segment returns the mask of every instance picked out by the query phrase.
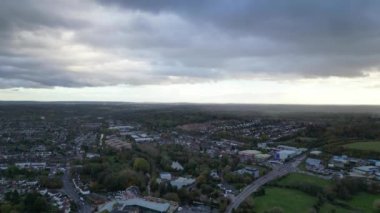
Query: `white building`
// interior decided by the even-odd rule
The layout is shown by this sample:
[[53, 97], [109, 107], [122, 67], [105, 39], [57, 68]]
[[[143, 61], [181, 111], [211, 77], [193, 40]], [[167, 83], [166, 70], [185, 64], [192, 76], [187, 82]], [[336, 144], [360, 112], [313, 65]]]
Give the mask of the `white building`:
[[322, 154], [322, 152], [318, 150], [315, 150], [310, 152], [311, 155], [318, 156]]
[[277, 151], [275, 155], [275, 159], [277, 160], [284, 161], [293, 157], [297, 155], [297, 152], [293, 150], [279, 150], [281, 151]]
[[44, 162], [40, 163], [34, 162], [27, 162], [23, 163], [16, 163], [15, 166], [21, 169], [31, 168], [34, 169], [45, 169], [46, 167], [46, 163]]
[[170, 173], [166, 172], [161, 172], [160, 175], [160, 179], [162, 180], [166, 180], [170, 181], [172, 179], [172, 175]]
[[191, 185], [191, 184], [195, 183], [195, 179], [193, 178], [188, 178], [180, 177], [175, 180], [171, 181], [170, 184], [178, 189], [180, 189], [185, 186]]
[[180, 171], [184, 170], [183, 166], [178, 162], [177, 161], [173, 161], [171, 165], [171, 168], [175, 170]]

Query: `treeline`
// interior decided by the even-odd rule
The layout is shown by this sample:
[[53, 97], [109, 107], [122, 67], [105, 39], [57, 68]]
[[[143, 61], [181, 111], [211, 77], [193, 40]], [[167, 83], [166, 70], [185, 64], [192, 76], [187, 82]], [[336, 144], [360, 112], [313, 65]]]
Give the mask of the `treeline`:
[[322, 206], [326, 203], [330, 203], [337, 206], [340, 206], [347, 209], [354, 210], [353, 207], [349, 206], [344, 202], [340, 201], [347, 201], [351, 199], [356, 195], [362, 192], [373, 194], [380, 194], [380, 184], [376, 182], [371, 181], [367, 181], [360, 178], [347, 177], [342, 179], [335, 179], [332, 185], [325, 187], [320, 186], [307, 183], [302, 183], [286, 185], [279, 184], [277, 181], [268, 184], [268, 186], [283, 188], [287, 188], [296, 190], [301, 191], [309, 195], [317, 198], [317, 202], [312, 206], [318, 213]]
[[20, 194], [16, 191], [11, 191], [4, 194], [4, 200], [0, 202], [0, 212], [2, 213], [21, 212], [50, 212], [48, 213], [60, 212], [56, 208], [49, 204], [46, 199], [39, 194], [35, 192], [32, 193]]
[[335, 119], [331, 118], [325, 120], [325, 122], [321, 123], [314, 124], [307, 126], [306, 132], [309, 137], [323, 138], [327, 141], [333, 141], [339, 139], [362, 139], [371, 140], [380, 139], [380, 119], [376, 117], [360, 115], [344, 115], [346, 116], [339, 115], [335, 115]]

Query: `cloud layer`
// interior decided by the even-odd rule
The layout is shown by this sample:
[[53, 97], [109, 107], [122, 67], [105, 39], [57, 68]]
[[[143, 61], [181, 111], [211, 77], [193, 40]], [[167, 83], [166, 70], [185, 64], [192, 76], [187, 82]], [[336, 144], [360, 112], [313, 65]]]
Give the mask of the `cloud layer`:
[[160, 1], [138, 0], [123, 0], [76, 1], [72, 0], [42, 1], [25, 0], [21, 1], [5, 0], [0, 3], [0, 88], [26, 87], [35, 88], [60, 86], [67, 87], [104, 86], [121, 84], [138, 85], [214, 81], [225, 79], [261, 79], [265, 78], [278, 79], [324, 77], [336, 76], [347, 77], [356, 77], [379, 71], [380, 63], [380, 1], [360, 1], [338, 0], [328, 1], [288, 0], [284, 1], [250, 0], [231, 1], [227, 0], [164, 0]]

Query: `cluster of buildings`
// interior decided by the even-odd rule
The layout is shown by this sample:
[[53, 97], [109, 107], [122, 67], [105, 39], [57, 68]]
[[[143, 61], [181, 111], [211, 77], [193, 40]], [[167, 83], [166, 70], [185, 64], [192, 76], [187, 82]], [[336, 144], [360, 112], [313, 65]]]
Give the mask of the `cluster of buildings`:
[[58, 192], [53, 192], [46, 189], [41, 189], [37, 180], [28, 180], [30, 181], [24, 180], [7, 180], [3, 178], [0, 181], [0, 200], [4, 199], [3, 195], [7, 192], [13, 191], [17, 191], [19, 194], [23, 194], [27, 193], [36, 192], [40, 193], [42, 196], [46, 197], [48, 201], [49, 201], [60, 210], [60, 212], [68, 213], [71, 212], [71, 208], [70, 199], [67, 195], [62, 194]]
[[141, 143], [148, 142], [152, 142], [160, 139], [160, 135], [158, 134], [148, 133], [143, 131], [136, 125], [121, 125], [117, 126], [113, 126], [109, 127], [110, 130], [114, 130], [117, 131], [120, 136], [124, 138], [128, 137], [132, 138], [134, 142]]
[[79, 176], [77, 178], [73, 178], [72, 181], [75, 188], [81, 195], [88, 195], [90, 194], [90, 190], [89, 190], [87, 185], [83, 184], [80, 179]]
[[284, 162], [301, 154], [305, 152], [308, 149], [303, 148], [291, 147], [292, 146], [279, 145], [275, 147], [271, 147], [265, 146], [264, 148], [261, 144], [262, 149], [266, 150], [267, 153], [262, 153], [262, 151], [256, 150], [243, 150], [238, 152], [238, 155], [241, 161], [245, 162], [249, 161], [256, 162], [265, 162], [271, 159], [282, 162]]
[[254, 176], [252, 177], [257, 178], [260, 176], [260, 170], [258, 168], [250, 166], [247, 166], [243, 168], [236, 171], [234, 172], [241, 175], [249, 174], [248, 175]]
[[45, 189], [43, 190], [39, 190], [39, 193], [43, 196], [47, 197], [52, 203], [55, 206], [62, 212], [66, 213], [70, 213], [71, 211], [71, 205], [70, 198], [66, 195], [62, 194], [58, 192], [58, 193], [49, 192], [49, 191]]
[[248, 121], [238, 121], [220, 122], [219, 125], [214, 125], [217, 127], [208, 130], [208, 133], [214, 133], [220, 131], [227, 131], [236, 135], [239, 135], [244, 137], [248, 137], [254, 139], [261, 139], [265, 137], [269, 140], [276, 140], [283, 137], [291, 136], [304, 129], [304, 125], [302, 123], [298, 123], [291, 121], [286, 121], [270, 122], [259, 119]]
[[371, 178], [376, 180], [380, 180], [380, 161], [378, 160], [372, 160], [356, 158], [353, 158], [346, 155], [342, 155], [340, 156], [333, 156], [330, 160], [328, 164], [329, 169], [330, 168], [337, 169], [343, 171], [348, 171], [348, 175], [350, 176], [359, 177], [364, 177]]
[[110, 147], [117, 150], [130, 149], [132, 148], [132, 144], [120, 138], [115, 135], [110, 135], [112, 136], [108, 136], [105, 140], [105, 144]]
[[159, 178], [157, 178], [157, 182], [160, 183], [166, 183], [171, 185], [172, 186], [178, 188], [176, 189], [180, 189], [184, 187], [190, 186], [196, 182], [197, 181], [193, 178], [187, 177], [173, 177], [171, 173], [167, 172], [161, 172]]
[[305, 161], [305, 168], [309, 171], [318, 174], [328, 176], [337, 176], [341, 177], [343, 176], [362, 177], [380, 181], [380, 160], [375, 160], [356, 158], [350, 157], [346, 155], [335, 155], [330, 158], [327, 163], [325, 162], [318, 156], [322, 153], [319, 151], [311, 151], [309, 157]]

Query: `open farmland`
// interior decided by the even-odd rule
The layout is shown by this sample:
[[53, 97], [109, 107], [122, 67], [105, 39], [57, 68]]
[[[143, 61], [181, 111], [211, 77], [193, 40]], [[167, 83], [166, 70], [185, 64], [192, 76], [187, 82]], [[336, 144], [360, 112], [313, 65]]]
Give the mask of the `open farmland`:
[[352, 143], [345, 145], [344, 144], [344, 148], [359, 150], [367, 151], [371, 151], [378, 152], [380, 153], [380, 141], [374, 141], [370, 142], [358, 142]]

